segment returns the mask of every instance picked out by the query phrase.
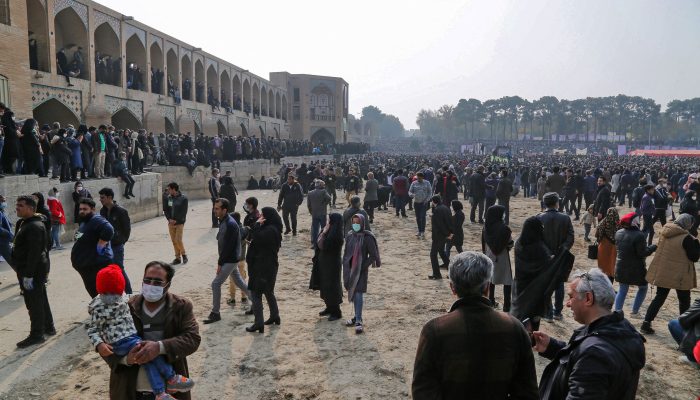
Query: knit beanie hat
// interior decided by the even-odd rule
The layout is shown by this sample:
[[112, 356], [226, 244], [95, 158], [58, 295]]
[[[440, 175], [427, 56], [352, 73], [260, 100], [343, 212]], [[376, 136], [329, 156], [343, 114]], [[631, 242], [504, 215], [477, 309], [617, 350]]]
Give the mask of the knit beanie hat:
[[620, 220], [620, 225], [623, 226], [628, 227], [632, 225], [632, 222], [637, 215], [636, 213], [632, 212], [630, 212], [622, 217]]
[[104, 294], [121, 295], [125, 289], [125, 280], [120, 267], [115, 264], [111, 264], [97, 272], [96, 280], [96, 289], [99, 294]]

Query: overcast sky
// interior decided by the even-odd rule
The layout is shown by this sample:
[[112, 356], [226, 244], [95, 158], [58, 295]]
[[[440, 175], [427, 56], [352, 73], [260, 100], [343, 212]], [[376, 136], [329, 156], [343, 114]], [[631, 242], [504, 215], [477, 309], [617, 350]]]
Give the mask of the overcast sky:
[[398, 116], [407, 128], [416, 128], [416, 115], [421, 108], [437, 108], [444, 104], [456, 104], [459, 98], [488, 99], [517, 94], [531, 100], [544, 95], [571, 98], [625, 94], [654, 98], [664, 106], [670, 99], [700, 97], [700, 0], [587, 0], [583, 1], [537, 0], [520, 1], [490, 0], [469, 1], [359, 0], [348, 1], [296, 0], [219, 1], [209, 0], [97, 0], [102, 4], [259, 75], [267, 78], [270, 71], [284, 71], [344, 77], [350, 86], [350, 113], [358, 114], [365, 105], [377, 105], [382, 111]]

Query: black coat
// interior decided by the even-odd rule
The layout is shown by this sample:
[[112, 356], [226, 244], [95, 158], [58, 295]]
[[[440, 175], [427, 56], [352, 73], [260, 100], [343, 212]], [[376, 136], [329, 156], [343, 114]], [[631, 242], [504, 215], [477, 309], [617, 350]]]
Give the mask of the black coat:
[[566, 396], [575, 394], [586, 395], [580, 398], [603, 400], [634, 400], [638, 386], [640, 371], [645, 363], [644, 339], [628, 321], [624, 319], [621, 313], [614, 313], [597, 319], [591, 324], [575, 330], [568, 344], [552, 338], [545, 352], [540, 354], [553, 361], [544, 369], [539, 388], [541, 399], [554, 400], [572, 398]]
[[17, 159], [19, 152], [19, 139], [17, 135], [17, 127], [13, 119], [14, 113], [7, 108], [0, 119], [0, 125], [3, 125], [4, 143], [2, 150], [2, 158]]
[[278, 197], [278, 207], [283, 207], [286, 209], [293, 209], [297, 207], [302, 204], [304, 198], [302, 188], [300, 184], [296, 182], [290, 186], [288, 183], [283, 184]]
[[485, 197], [485, 192], [486, 188], [484, 175], [482, 173], [476, 172], [469, 177], [469, 192], [470, 196], [475, 198], [480, 199]]
[[130, 222], [130, 218], [127, 210], [115, 203], [110, 211], [105, 207], [100, 208], [100, 215], [104, 217], [113, 227], [115, 231], [111, 241], [111, 246], [117, 246], [125, 244], [129, 240], [131, 229]]
[[564, 251], [572, 248], [574, 240], [574, 232], [571, 220], [567, 215], [559, 212], [555, 209], [550, 209], [538, 215], [544, 226], [544, 241], [551, 253], [557, 255]]
[[[554, 267], [551, 253], [542, 240], [524, 246], [519, 240], [515, 242], [514, 251], [515, 268], [511, 314], [519, 320], [545, 315], [546, 303], [549, 299], [544, 292], [549, 283], [555, 280], [554, 273], [558, 270]], [[561, 278], [555, 281], [561, 283]]]
[[453, 233], [453, 227], [452, 216], [450, 210], [447, 206], [441, 204], [434, 207], [431, 219], [432, 232], [431, 235], [432, 240], [446, 241], [448, 236]]
[[48, 253], [46, 244], [48, 240], [48, 236], [42, 215], [37, 214], [26, 219], [17, 221], [15, 228], [14, 242], [11, 264], [16, 271], [18, 278], [25, 277], [35, 278], [41, 280], [48, 272]]
[[655, 251], [657, 245], [647, 246], [646, 235], [637, 228], [627, 228], [618, 230], [615, 235], [615, 241], [617, 253], [615, 272], [615, 280], [621, 283], [630, 285], [641, 286], [647, 285], [646, 276], [646, 266], [645, 259]]
[[219, 196], [228, 200], [230, 205], [231, 211], [234, 211], [237, 200], [236, 191], [234, 185], [225, 184], [220, 187]]
[[465, 219], [465, 214], [460, 210], [455, 213], [452, 217], [452, 222], [453, 226], [452, 227], [453, 237], [451, 241], [453, 246], [462, 246], [464, 241], [464, 235], [463, 226]]
[[310, 282], [310, 289], [316, 290], [320, 290], [320, 296], [327, 305], [337, 305], [342, 303], [342, 297], [343, 297], [341, 280], [342, 266], [342, 252], [343, 244], [341, 240], [340, 242], [335, 244], [325, 243], [323, 249], [316, 247], [315, 254], [312, 260], [313, 264]]
[[601, 214], [604, 218], [607, 214], [607, 212], [611, 205], [611, 193], [610, 186], [606, 184], [598, 188], [596, 199], [594, 205], [594, 210], [595, 214]]
[[[700, 338], [700, 298], [697, 298], [686, 312], [681, 315], [678, 320], [683, 329], [684, 335], [679, 347], [682, 352], [692, 361], [695, 357], [691, 357], [693, 353], [693, 349]], [[699, 360], [695, 360], [697, 364]]]
[[248, 267], [249, 278], [248, 283], [248, 289], [252, 291], [261, 292], [270, 291], [274, 290], [278, 269], [279, 268], [278, 255], [279, 248], [277, 244], [276, 237], [280, 235], [276, 227], [268, 224], [262, 225], [256, 223], [251, 230], [250, 235], [251, 241], [246, 254], [246, 260]]

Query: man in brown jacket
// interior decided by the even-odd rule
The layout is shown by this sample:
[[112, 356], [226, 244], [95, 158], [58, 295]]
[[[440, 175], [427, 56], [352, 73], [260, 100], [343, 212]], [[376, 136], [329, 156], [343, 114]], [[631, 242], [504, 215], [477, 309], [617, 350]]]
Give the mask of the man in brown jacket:
[[[197, 350], [201, 339], [197, 322], [194, 316], [192, 303], [187, 299], [168, 292], [175, 271], [172, 266], [164, 262], [152, 261], [146, 265], [142, 285], [142, 293], [130, 298], [129, 305], [136, 329], [143, 342], [132, 349], [127, 356], [119, 357], [112, 355], [105, 358], [110, 367], [110, 400], [143, 400], [154, 399], [145, 370], [138, 366], [146, 363], [163, 354], [172, 365], [177, 374], [189, 376], [186, 357]], [[192, 399], [189, 392], [172, 394], [175, 398], [185, 400]]]
[[429, 321], [422, 330], [415, 360], [412, 388], [412, 395], [415, 400], [432, 399], [538, 399], [538, 391], [533, 353], [528, 333], [519, 321], [506, 313], [495, 311], [488, 300], [489, 286], [494, 264], [485, 255], [475, 252], [464, 252], [454, 257], [449, 269], [450, 285], [453, 292], [459, 298], [453, 305], [449, 313]]

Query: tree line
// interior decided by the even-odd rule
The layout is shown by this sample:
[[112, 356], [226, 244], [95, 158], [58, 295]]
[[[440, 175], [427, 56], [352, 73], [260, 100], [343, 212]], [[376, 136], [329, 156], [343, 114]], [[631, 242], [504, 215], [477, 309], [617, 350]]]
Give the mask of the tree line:
[[668, 103], [665, 111], [661, 112], [661, 106], [652, 99], [620, 94], [615, 96], [569, 100], [546, 96], [530, 101], [519, 96], [510, 96], [482, 101], [473, 98], [459, 100], [457, 105], [444, 105], [437, 110], [421, 109], [416, 120], [422, 135], [436, 139], [448, 140], [463, 139], [493, 139], [514, 140], [524, 135], [545, 140], [556, 140], [557, 135], [578, 135], [588, 141], [608, 138], [608, 134], [625, 136], [623, 140], [644, 141], [651, 137], [653, 141], [695, 142], [698, 137], [697, 123], [700, 118], [700, 98], [684, 100], [674, 100]]

